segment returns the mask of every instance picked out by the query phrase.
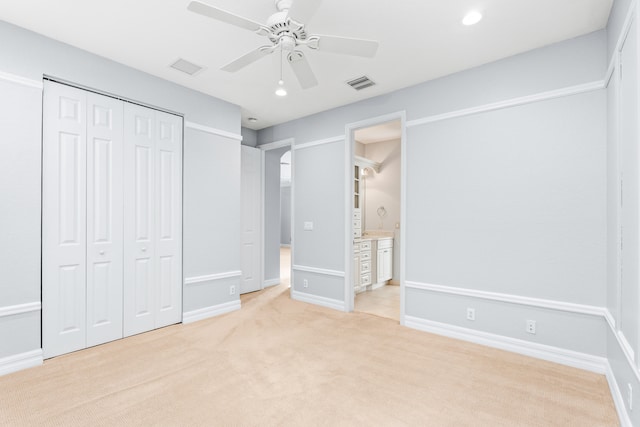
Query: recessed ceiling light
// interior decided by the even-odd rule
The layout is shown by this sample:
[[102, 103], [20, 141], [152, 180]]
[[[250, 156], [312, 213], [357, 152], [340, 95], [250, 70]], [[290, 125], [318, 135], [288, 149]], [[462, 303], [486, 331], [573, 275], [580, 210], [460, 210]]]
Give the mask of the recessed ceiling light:
[[258, 119], [254, 117], [250, 117], [249, 116], [248, 121], [254, 123], [258, 121]]
[[474, 10], [466, 14], [462, 21], [463, 25], [469, 26], [477, 24], [482, 18], [482, 14], [478, 11]]

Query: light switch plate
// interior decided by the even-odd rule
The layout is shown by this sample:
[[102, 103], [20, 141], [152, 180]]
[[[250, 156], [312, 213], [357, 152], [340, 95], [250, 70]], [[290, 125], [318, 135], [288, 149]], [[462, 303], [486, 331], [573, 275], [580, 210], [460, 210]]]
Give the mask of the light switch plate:
[[313, 222], [304, 222], [304, 230], [307, 231], [312, 231], [313, 229]]

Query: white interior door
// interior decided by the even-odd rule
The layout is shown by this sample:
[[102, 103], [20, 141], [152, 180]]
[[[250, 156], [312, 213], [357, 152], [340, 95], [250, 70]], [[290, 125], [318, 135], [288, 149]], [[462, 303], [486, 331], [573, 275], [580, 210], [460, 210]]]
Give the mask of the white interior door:
[[261, 150], [246, 146], [241, 146], [241, 187], [242, 209], [242, 271], [241, 294], [261, 290], [260, 266], [261, 260], [260, 226], [261, 220]]
[[87, 312], [87, 347], [122, 338], [123, 334], [123, 313], [122, 309], [123, 293], [123, 173], [123, 102], [109, 97], [88, 93], [87, 98], [87, 280], [86, 308]]
[[44, 115], [43, 124], [43, 242], [42, 274], [43, 286], [43, 348], [45, 359], [86, 347], [86, 105], [86, 92], [66, 86], [45, 82], [43, 106]]
[[156, 306], [157, 314], [155, 328], [181, 322], [182, 318], [182, 188], [181, 180], [182, 174], [182, 118], [177, 116], [161, 112], [155, 112], [156, 120], [156, 190], [155, 206], [156, 222], [157, 290]]
[[154, 287], [156, 282], [155, 271], [155, 176], [155, 114], [154, 110], [128, 103], [124, 104], [124, 183], [124, 198], [125, 202], [124, 219], [124, 337], [153, 329], [155, 324], [155, 310], [156, 305]]

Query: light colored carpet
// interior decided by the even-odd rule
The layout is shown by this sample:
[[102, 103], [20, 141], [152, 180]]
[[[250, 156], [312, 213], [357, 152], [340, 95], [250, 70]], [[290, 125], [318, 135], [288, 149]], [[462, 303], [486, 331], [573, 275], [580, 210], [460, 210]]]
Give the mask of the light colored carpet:
[[617, 419], [605, 377], [502, 351], [411, 330], [391, 320], [362, 313], [347, 314], [290, 300], [285, 284], [243, 297], [243, 310], [188, 325], [177, 325], [48, 360], [43, 366], [0, 377], [0, 425], [166, 426], [273, 426], [373, 426], [418, 425], [441, 426], [617, 426]]

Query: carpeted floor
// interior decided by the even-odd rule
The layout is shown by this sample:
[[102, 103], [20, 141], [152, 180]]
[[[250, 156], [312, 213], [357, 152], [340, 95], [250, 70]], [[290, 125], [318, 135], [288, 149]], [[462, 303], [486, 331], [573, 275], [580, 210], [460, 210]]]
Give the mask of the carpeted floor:
[[77, 425], [82, 426], [245, 426], [396, 426], [613, 426], [619, 424], [604, 376], [404, 328], [392, 320], [363, 313], [343, 313], [290, 300], [286, 284], [242, 297], [242, 310], [188, 325], [177, 325], [48, 360], [43, 366], [0, 377], [0, 425], [21, 426]]

